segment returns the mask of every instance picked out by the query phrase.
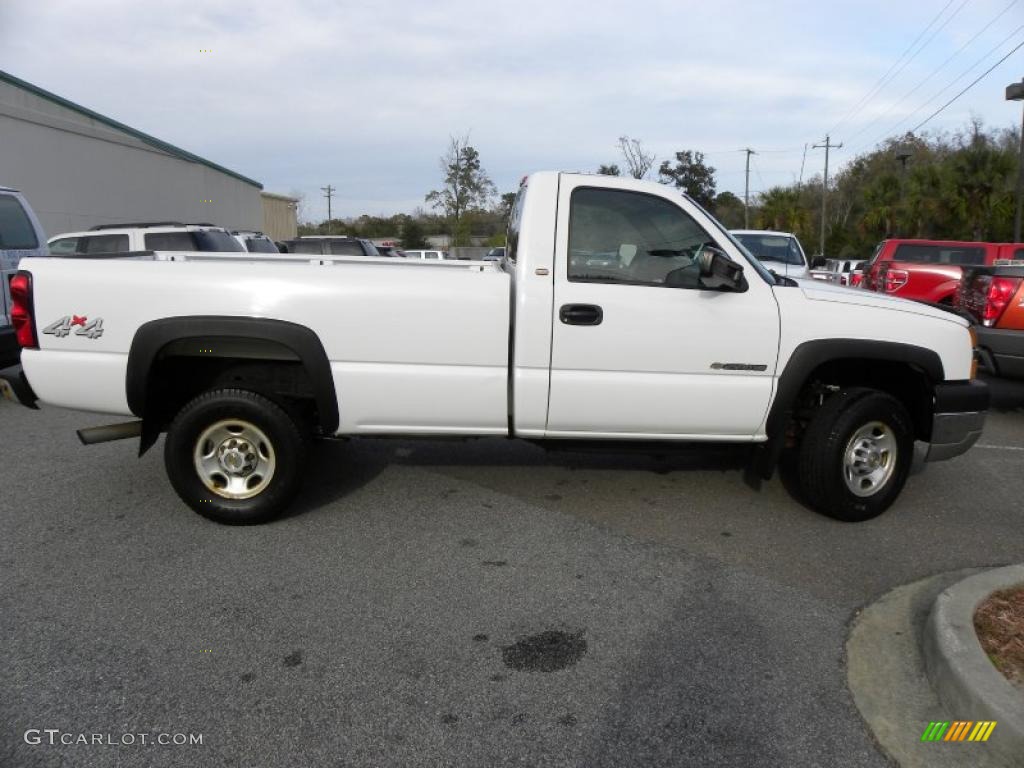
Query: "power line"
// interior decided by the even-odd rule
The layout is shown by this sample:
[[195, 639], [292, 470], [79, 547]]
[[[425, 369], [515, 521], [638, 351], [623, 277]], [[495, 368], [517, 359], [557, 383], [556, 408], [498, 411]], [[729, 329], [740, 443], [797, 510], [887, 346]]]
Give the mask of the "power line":
[[1010, 57], [1014, 53], [1018, 50], [1024, 47], [1024, 41], [1021, 41], [1017, 46], [1010, 51], [969, 85], [923, 121], [908, 132], [914, 133], [939, 114], [958, 99]]
[[[888, 78], [881, 88], [879, 88], [875, 95], [880, 95], [883, 89], [895, 80], [906, 68], [959, 13], [962, 10], [969, 0], [962, 0], [961, 4], [954, 9], [953, 13], [949, 15], [941, 25], [934, 30], [931, 34], [911, 56], [897, 69]], [[856, 117], [871, 102], [869, 101], [850, 117]]]
[[885, 118], [910, 97], [942, 71], [976, 40], [1011, 9], [1020, 0], [1012, 0], [1002, 11], [993, 18], [981, 29], [936, 68], [932, 70], [925, 78], [917, 83], [899, 98], [894, 101], [885, 111], [863, 126], [846, 139], [851, 141], [866, 132], [869, 128]]
[[914, 40], [908, 47], [875, 84], [854, 106], [854, 107], [831, 128], [829, 129], [828, 133], [833, 132], [858, 110], [864, 104], [875, 94], [877, 89], [881, 86], [889, 75], [903, 60], [952, 4], [955, 0], [949, 0], [946, 4]]
[[[902, 125], [912, 119], [930, 104], [979, 66], [1006, 43], [1016, 36], [1024, 28], [1022, 24], [1007, 36], [954, 79], [919, 105], [914, 111], [900, 120], [897, 124], [868, 143], [861, 146], [858, 150], [876, 145], [880, 140], [893, 133]], [[1001, 59], [996, 65], [1003, 63]], [[1015, 51], [1010, 51], [1010, 56]], [[953, 99], [959, 98], [959, 95]]]

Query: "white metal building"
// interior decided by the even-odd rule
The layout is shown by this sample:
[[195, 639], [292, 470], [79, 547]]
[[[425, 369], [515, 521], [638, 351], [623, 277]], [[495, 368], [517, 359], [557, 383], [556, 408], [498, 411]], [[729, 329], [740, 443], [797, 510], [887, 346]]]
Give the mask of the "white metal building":
[[155, 221], [208, 222], [234, 229], [262, 229], [263, 221], [262, 185], [258, 182], [69, 101], [0, 70], [0, 184], [22, 190], [38, 216], [48, 237], [105, 223]]

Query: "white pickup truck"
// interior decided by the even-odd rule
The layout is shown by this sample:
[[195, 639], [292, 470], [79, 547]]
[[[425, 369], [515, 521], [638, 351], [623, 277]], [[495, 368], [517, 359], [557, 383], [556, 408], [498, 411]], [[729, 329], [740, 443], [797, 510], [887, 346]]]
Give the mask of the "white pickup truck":
[[979, 438], [988, 404], [987, 387], [973, 380], [972, 339], [965, 320], [939, 309], [872, 293], [776, 277], [750, 258], [721, 225], [688, 198], [664, 185], [611, 177], [545, 172], [524, 181], [511, 214], [505, 259], [500, 262], [423, 261], [292, 254], [174, 254], [24, 259], [11, 287], [23, 366], [3, 372], [0, 385], [17, 400], [137, 417], [138, 421], [79, 431], [84, 443], [140, 435], [140, 454], [166, 430], [165, 467], [178, 495], [198, 513], [224, 523], [262, 522], [281, 512], [298, 489], [308, 438], [361, 436], [506, 436], [565, 446], [584, 440], [663, 451], [673, 442], [731, 442], [751, 445], [750, 482], [769, 477], [782, 457], [795, 472], [804, 504], [843, 521], [865, 520], [886, 510], [905, 484], [917, 441], [930, 461], [960, 455]]

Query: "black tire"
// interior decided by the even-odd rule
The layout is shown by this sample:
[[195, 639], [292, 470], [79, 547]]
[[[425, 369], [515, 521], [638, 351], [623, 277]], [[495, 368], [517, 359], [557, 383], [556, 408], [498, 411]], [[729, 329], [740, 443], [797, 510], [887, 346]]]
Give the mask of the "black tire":
[[[813, 416], [803, 436], [799, 451], [798, 475], [802, 501], [819, 513], [846, 522], [858, 522], [871, 519], [883, 513], [898, 496], [908, 476], [913, 457], [914, 433], [910, 416], [904, 406], [892, 396], [877, 390], [865, 388], [851, 388], [832, 395]], [[872, 489], [870, 481], [851, 480], [865, 495], [857, 495], [846, 482], [846, 454], [854, 435], [875, 422], [883, 424], [890, 431], [896, 446], [895, 461], [888, 451], [883, 467], [891, 460], [893, 465], [888, 477]]]
[[[306, 444], [298, 424], [284, 409], [264, 396], [241, 389], [218, 389], [201, 394], [182, 408], [169, 428], [165, 444], [164, 457], [167, 474], [178, 496], [196, 512], [219, 523], [236, 525], [257, 524], [273, 519], [284, 511], [298, 490]], [[256, 452], [273, 458], [267, 463], [265, 477], [256, 475], [240, 476], [240, 480], [259, 480], [254, 489], [242, 492], [256, 494], [245, 498], [229, 498], [223, 495], [231, 489], [217, 490], [207, 485], [196, 466], [197, 443], [206, 431], [225, 423], [227, 430], [237, 429], [236, 421], [262, 435]], [[214, 441], [205, 441], [205, 445], [212, 446]]]

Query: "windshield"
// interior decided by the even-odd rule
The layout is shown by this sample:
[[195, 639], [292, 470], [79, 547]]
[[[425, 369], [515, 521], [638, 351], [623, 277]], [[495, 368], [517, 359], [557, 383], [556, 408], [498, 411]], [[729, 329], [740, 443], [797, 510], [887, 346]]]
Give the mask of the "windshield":
[[209, 252], [245, 252], [245, 248], [233, 237], [225, 231], [217, 230], [199, 230], [192, 233], [195, 239], [197, 250]]
[[783, 235], [749, 234], [735, 234], [734, 236], [741, 242], [752, 255], [762, 262], [774, 262], [791, 265], [805, 265], [803, 255], [795, 238]]

